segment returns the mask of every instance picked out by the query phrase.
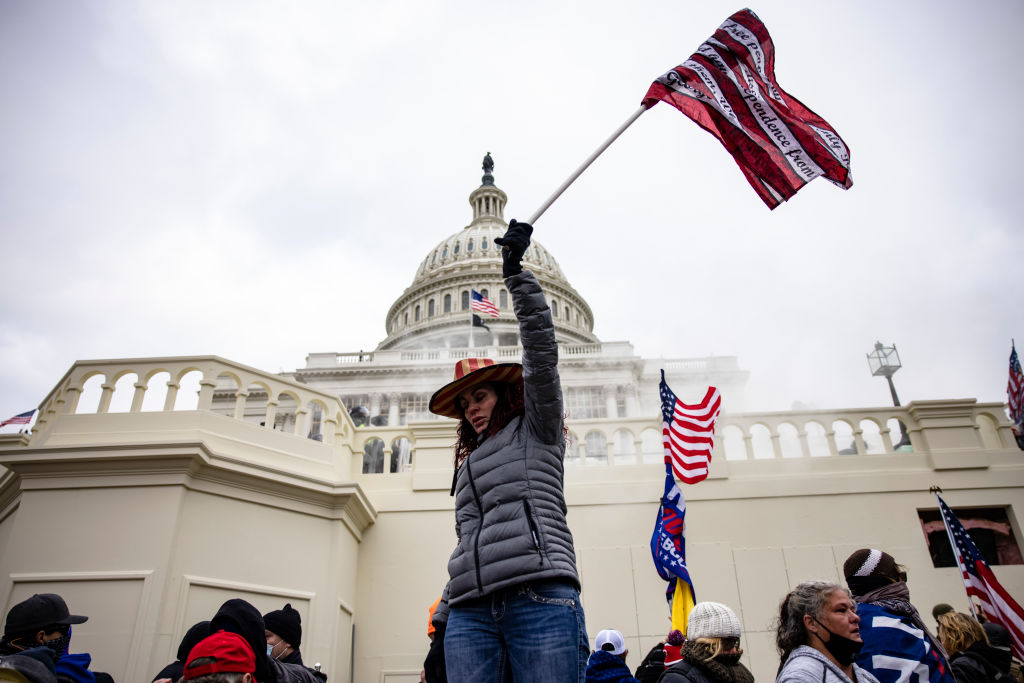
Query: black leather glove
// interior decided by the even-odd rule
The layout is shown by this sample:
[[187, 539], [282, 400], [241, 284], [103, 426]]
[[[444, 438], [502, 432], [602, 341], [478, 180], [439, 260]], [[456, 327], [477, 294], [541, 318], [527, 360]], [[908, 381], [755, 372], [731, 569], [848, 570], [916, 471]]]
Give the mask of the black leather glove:
[[533, 231], [533, 227], [526, 223], [522, 223], [512, 219], [504, 236], [500, 238], [496, 238], [494, 242], [502, 247], [503, 273], [504, 278], [521, 273], [522, 269], [521, 261], [526, 250], [530, 244], [530, 236]]

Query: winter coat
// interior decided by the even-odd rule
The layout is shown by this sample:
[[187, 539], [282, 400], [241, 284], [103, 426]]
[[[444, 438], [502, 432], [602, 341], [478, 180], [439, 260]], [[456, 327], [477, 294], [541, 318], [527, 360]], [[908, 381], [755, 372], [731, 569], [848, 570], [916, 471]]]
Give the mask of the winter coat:
[[455, 502], [457, 545], [448, 563], [449, 581], [445, 591], [446, 602], [452, 606], [521, 584], [561, 578], [580, 589], [572, 538], [565, 516], [567, 510], [563, 492], [563, 461], [566, 441], [563, 432], [563, 404], [557, 364], [558, 354], [551, 313], [536, 277], [528, 270], [505, 279], [513, 301], [523, 347], [524, 416], [512, 418], [506, 426], [480, 444], [462, 463], [456, 475]]
[[1005, 656], [1001, 656], [1000, 652], [986, 643], [980, 641], [973, 644], [964, 651], [951, 655], [951, 667], [957, 683], [986, 683], [994, 681], [1008, 681], [1012, 680], [1002, 665]]
[[[801, 645], [791, 652], [777, 678], [775, 683], [854, 683], [846, 674], [821, 652], [807, 645]], [[854, 672], [858, 683], [878, 683], [878, 679], [874, 675], [854, 663]]]
[[908, 615], [901, 615], [875, 604], [861, 603], [858, 608], [860, 635], [864, 644], [856, 662], [862, 668], [873, 673], [881, 683], [894, 683], [905, 680], [907, 670], [918, 671], [923, 664], [929, 674], [923, 681], [930, 683], [955, 683], [948, 664], [932, 643], [925, 632], [918, 627]]
[[277, 683], [321, 683], [321, 679], [316, 676], [313, 671], [302, 665], [285, 663], [277, 660], [268, 659], [270, 667]]
[[585, 683], [639, 683], [638, 679], [634, 678], [623, 660], [618, 656], [603, 650], [593, 651], [589, 659], [586, 671]]
[[753, 683], [753, 675], [739, 660], [741, 652], [723, 657], [730, 657], [731, 661], [711, 657], [712, 651], [708, 645], [687, 640], [682, 647], [682, 660], [668, 667], [657, 683]]

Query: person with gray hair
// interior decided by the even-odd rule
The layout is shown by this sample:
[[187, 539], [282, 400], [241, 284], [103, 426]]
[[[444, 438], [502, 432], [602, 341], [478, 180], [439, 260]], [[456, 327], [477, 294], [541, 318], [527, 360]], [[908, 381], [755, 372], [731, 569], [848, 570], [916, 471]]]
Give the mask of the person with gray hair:
[[878, 679], [855, 663], [863, 643], [859, 634], [859, 618], [856, 611], [856, 604], [847, 590], [837, 583], [825, 581], [806, 581], [795, 587], [782, 601], [777, 625], [776, 642], [781, 660], [776, 683], [878, 683]]

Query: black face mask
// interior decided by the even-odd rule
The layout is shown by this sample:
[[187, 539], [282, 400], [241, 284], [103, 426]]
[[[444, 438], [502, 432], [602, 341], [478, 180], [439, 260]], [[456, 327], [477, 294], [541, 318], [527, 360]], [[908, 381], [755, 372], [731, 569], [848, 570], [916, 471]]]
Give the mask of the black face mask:
[[831, 631], [815, 618], [813, 619], [831, 635], [829, 641], [822, 641], [826, 649], [839, 664], [843, 666], [848, 666], [855, 662], [863, 646], [863, 642], [853, 640], [837, 634]]

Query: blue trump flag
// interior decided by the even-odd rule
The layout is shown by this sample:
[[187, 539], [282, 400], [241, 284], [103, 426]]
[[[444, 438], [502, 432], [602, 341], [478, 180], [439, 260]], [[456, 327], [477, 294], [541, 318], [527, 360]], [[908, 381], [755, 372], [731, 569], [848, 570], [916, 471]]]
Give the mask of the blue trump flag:
[[695, 592], [686, 566], [685, 553], [685, 501], [682, 492], [672, 477], [670, 465], [666, 463], [666, 476], [665, 487], [651, 540], [651, 550], [655, 566], [661, 578], [669, 582], [666, 594], [672, 606], [672, 627], [686, 634], [686, 623], [689, 612], [695, 603]]

